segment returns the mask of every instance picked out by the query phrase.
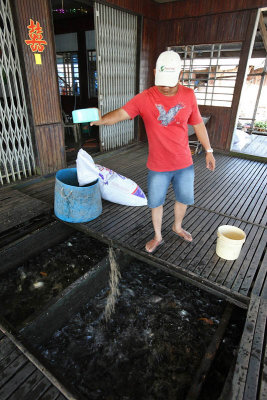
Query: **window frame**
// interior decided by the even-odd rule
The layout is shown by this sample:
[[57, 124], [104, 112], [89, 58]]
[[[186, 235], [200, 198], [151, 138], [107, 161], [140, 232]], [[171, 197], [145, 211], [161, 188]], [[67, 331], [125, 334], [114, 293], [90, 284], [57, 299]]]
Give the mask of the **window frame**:
[[[67, 51], [65, 52], [56, 52], [57, 60], [57, 72], [59, 85], [59, 89], [60, 95], [75, 96], [80, 96], [80, 83], [79, 62], [78, 51]], [[58, 60], [61, 56], [63, 60], [63, 63], [59, 63]], [[61, 72], [58, 66], [62, 66], [63, 70]], [[63, 81], [63, 85], [61, 84]]]
[[[219, 106], [230, 108], [232, 104], [237, 76], [239, 67], [242, 44], [240, 41], [235, 43], [226, 43], [204, 44], [177, 46], [168, 47], [168, 50], [174, 50], [180, 55], [182, 63], [182, 71], [180, 77], [180, 83], [185, 86], [192, 88], [194, 90], [199, 105], [210, 106]], [[229, 81], [229, 83], [219, 84], [219, 81]], [[222, 61], [227, 59], [229, 58], [229, 64]], [[232, 51], [233, 57], [228, 56]], [[234, 60], [238, 59], [238, 65]], [[202, 65], [200, 60], [203, 60]], [[219, 97], [224, 96], [224, 98]]]

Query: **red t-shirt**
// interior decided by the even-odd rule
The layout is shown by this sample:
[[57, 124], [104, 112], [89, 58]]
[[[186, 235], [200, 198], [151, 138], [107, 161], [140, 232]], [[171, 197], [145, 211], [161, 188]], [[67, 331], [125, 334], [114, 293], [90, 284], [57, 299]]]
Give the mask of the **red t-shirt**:
[[187, 124], [195, 125], [201, 123], [202, 119], [197, 104], [194, 92], [192, 89], [179, 85], [177, 93], [173, 96], [166, 96], [160, 93], [156, 85], [150, 88], [137, 95], [122, 107], [128, 114], [132, 118], [140, 114], [144, 122], [148, 139], [149, 151], [147, 163], [147, 167], [151, 170], [160, 172], [167, 171], [171, 171], [188, 167], [193, 164], [191, 153], [188, 142], [188, 129]]

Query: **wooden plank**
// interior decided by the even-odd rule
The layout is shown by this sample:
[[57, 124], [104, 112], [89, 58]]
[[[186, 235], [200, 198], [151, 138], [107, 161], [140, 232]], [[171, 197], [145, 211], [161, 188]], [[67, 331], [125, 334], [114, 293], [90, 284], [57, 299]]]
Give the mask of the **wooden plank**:
[[37, 255], [42, 251], [63, 241], [73, 234], [74, 230], [62, 223], [57, 221], [53, 221], [52, 223], [46, 225], [27, 234], [21, 238], [17, 240], [10, 245], [0, 249], [0, 260], [1, 258], [0, 274], [20, 265], [28, 259]]
[[[245, 389], [245, 398], [249, 400], [250, 399], [257, 399], [258, 388], [260, 385], [261, 375], [260, 377], [261, 361], [262, 357], [264, 354], [264, 350], [266, 330], [267, 304], [267, 300], [262, 299], [260, 302], [259, 310], [252, 344], [251, 353], [247, 374]], [[262, 378], [264, 381], [264, 376]]]
[[197, 213], [194, 208], [192, 213], [188, 215], [188, 221], [185, 226], [192, 233], [193, 237], [193, 242], [189, 243], [184, 241], [172, 232], [170, 223], [169, 232], [168, 241], [165, 247], [159, 250], [159, 257], [167, 260], [168, 262], [173, 263], [189, 270], [190, 270], [191, 262], [194, 262], [194, 250], [196, 250], [196, 247], [201, 246], [199, 240], [202, 235], [200, 231], [201, 229], [201, 225], [205, 223], [205, 221], [209, 222], [215, 216], [204, 213], [199, 209]]
[[1, 339], [0, 344], [0, 361], [4, 359], [7, 356], [15, 349], [15, 345], [14, 347], [13, 342], [12, 344], [6, 336], [5, 338]]
[[[47, 378], [43, 377], [34, 385], [28, 388], [28, 392], [26, 393], [27, 397], [24, 399], [31, 400], [39, 400], [43, 399], [43, 396], [48, 389], [52, 386], [50, 381]], [[8, 400], [16, 400], [16, 398], [13, 399], [12, 397]], [[20, 398], [18, 397], [17, 397], [18, 399]]]
[[4, 386], [12, 377], [26, 365], [28, 360], [26, 358], [24, 355], [20, 354], [16, 359], [3, 370], [0, 373], [0, 386]]
[[3, 359], [0, 362], [0, 372], [4, 370], [11, 364], [19, 357], [19, 353], [15, 347], [14, 351], [9, 354]]
[[261, 380], [260, 384], [260, 388], [259, 399], [266, 399], [267, 397], [267, 378], [266, 380], [267, 372], [267, 345], [265, 345], [263, 361], [263, 366]]
[[[38, 391], [36, 389], [40, 383], [43, 379], [43, 375], [42, 374], [39, 370], [35, 369], [35, 371], [17, 388], [12, 394], [9, 398], [9, 400], [16, 400], [25, 399], [30, 400], [30, 398], [36, 400], [38, 395]], [[31, 394], [34, 389], [36, 397], [32, 398]], [[51, 387], [51, 384], [48, 380], [47, 384], [48, 383], [47, 387]], [[44, 389], [42, 388], [42, 389], [44, 393]]]
[[[267, 187], [267, 174], [266, 168], [258, 168], [256, 172], [257, 176], [253, 176], [251, 182], [250, 187], [247, 191], [247, 186], [243, 188], [243, 202], [242, 206], [238, 212], [237, 217], [248, 220], [254, 222], [254, 216], [258, 216], [260, 207], [265, 198], [266, 201]], [[264, 212], [262, 209], [262, 213]]]
[[30, 220], [42, 214], [50, 212], [51, 209], [52, 208], [42, 201], [38, 200], [19, 192], [19, 191], [10, 189], [9, 193], [1, 194], [0, 215], [0, 234], [7, 230], [13, 228]]
[[[264, 177], [261, 173], [261, 166], [257, 164], [249, 167], [248, 171], [243, 171], [242, 166], [240, 166], [239, 176], [244, 174], [245, 178], [238, 179], [238, 184], [235, 182], [233, 185], [229, 194], [231, 195], [231, 192], [235, 191], [234, 201], [229, 205], [231, 206], [226, 206], [220, 210], [223, 213], [228, 213], [236, 217], [241, 219], [245, 219], [244, 214], [252, 202], [255, 206], [257, 203], [257, 198], [261, 190], [262, 183], [264, 186]], [[248, 219], [250, 222], [254, 222], [252, 219]]]
[[[195, 172], [196, 176], [195, 183], [195, 200], [197, 205], [202, 206], [205, 200], [205, 196], [208, 193], [214, 193], [214, 192], [218, 186], [220, 187], [225, 184], [228, 185], [228, 176], [231, 176], [231, 171], [237, 169], [238, 163], [236, 159], [229, 160], [228, 157], [223, 158], [216, 154], [216, 168], [212, 175], [209, 171], [202, 167], [201, 170], [199, 165], [195, 163]], [[205, 162], [204, 155], [200, 154], [199, 158], [203, 164]], [[208, 199], [212, 200], [211, 198], [207, 196]]]
[[[17, 372], [0, 390], [0, 399], [5, 400], [13, 393], [31, 376], [33, 372], [37, 369], [52, 383], [53, 387], [58, 388], [56, 390], [58, 396], [58, 390], [62, 393], [64, 393], [69, 400], [77, 400], [73, 394], [48, 370], [46, 368], [25, 346], [24, 344], [17, 340], [17, 338], [9, 331], [5, 328], [0, 321], [0, 328], [2, 332], [4, 332], [10, 342], [14, 343], [19, 352], [20, 352], [24, 355], [28, 362], [24, 366], [24, 367]], [[47, 395], [47, 399], [53, 399], [54, 389], [52, 395]], [[37, 380], [35, 382], [37, 385]]]
[[[261, 295], [262, 298], [266, 299], [267, 297], [267, 281], [266, 278], [263, 284]], [[265, 269], [266, 267], [266, 263], [262, 265], [265, 265]]]
[[35, 366], [29, 362], [25, 363], [27, 364], [24, 364], [22, 369], [18, 370], [16, 374], [8, 381], [6, 385], [3, 386], [0, 390], [0, 399], [3, 400], [7, 400], [8, 398], [35, 370]]
[[259, 23], [260, 29], [261, 34], [265, 49], [266, 53], [267, 51], [267, 31], [266, 26], [264, 21], [263, 12], [261, 12], [260, 17]]
[[238, 353], [237, 361], [232, 383], [232, 399], [239, 400], [248, 400], [244, 396], [245, 389], [250, 358], [253, 342], [253, 338], [255, 330], [255, 324], [258, 315], [260, 303], [260, 297], [252, 296], [244, 329], [241, 340], [240, 347]]
[[135, 0], [134, 2], [131, 0], [107, 0], [107, 3], [111, 3], [110, 4], [132, 12], [146, 16], [150, 18], [158, 19], [158, 4], [151, 0], [146, 1], [140, 0]]
[[[239, 180], [241, 166], [244, 175], [246, 171], [250, 172], [251, 168], [251, 164], [247, 163], [247, 165], [243, 164], [239, 165], [241, 162], [237, 162], [231, 165], [231, 168], [226, 169], [221, 172], [221, 166], [217, 164], [217, 169], [210, 180], [211, 181], [206, 180], [199, 191], [196, 191], [196, 205], [212, 210], [217, 212], [226, 213], [233, 202], [235, 201], [237, 194], [241, 193], [241, 198], [243, 193], [243, 187], [244, 183], [243, 182], [239, 184], [239, 188], [237, 188], [236, 181]], [[235, 196], [232, 196], [233, 189], [235, 192]], [[230, 172], [234, 168], [235, 173]], [[238, 204], [240, 202], [240, 198], [237, 203]], [[195, 179], [198, 181], [198, 178]], [[208, 177], [206, 173], [207, 179]]]
[[[257, 269], [265, 247], [264, 242], [264, 237], [262, 240], [262, 228], [256, 227], [258, 226], [253, 226], [249, 232], [246, 241], [243, 246], [239, 257], [234, 263], [233, 267], [224, 284], [229, 287], [236, 291], [240, 291], [244, 294], [247, 294], [249, 290], [254, 277], [255, 272]], [[234, 276], [232, 271], [236, 270], [237, 268], [240, 272]], [[244, 285], [242, 286], [243, 281], [244, 281]]]
[[[249, 219], [247, 220], [252, 221], [255, 223], [261, 224], [262, 226], [266, 226], [267, 220], [267, 212], [266, 214], [267, 202], [266, 200], [267, 196], [267, 188], [264, 188], [261, 193], [260, 197], [257, 199], [257, 203], [253, 201], [250, 203], [255, 205], [255, 206], [252, 210], [252, 205], [248, 207], [247, 212], [243, 217], [245, 219]], [[248, 212], [252, 212], [251, 213], [248, 217], [247, 214]], [[260, 193], [260, 187], [258, 190], [259, 190]]]
[[55, 400], [59, 397], [59, 393], [58, 389], [54, 388], [56, 387], [51, 386], [42, 396], [41, 399], [44, 400]]
[[61, 393], [57, 398], [56, 400], [65, 400], [66, 399]]
[[[254, 175], [257, 171], [257, 165], [251, 166], [248, 162], [246, 166], [239, 163], [235, 168], [235, 172], [230, 173], [230, 177], [226, 171], [223, 180], [221, 177], [211, 181], [213, 185], [208, 188], [204, 186], [201, 195], [201, 200], [197, 204], [205, 208], [219, 212], [223, 214], [227, 214], [241, 219], [243, 213], [239, 214], [239, 210], [247, 197], [247, 191], [250, 191], [251, 184], [256, 180]], [[252, 169], [256, 169], [254, 173]], [[243, 179], [239, 177], [243, 175]], [[212, 190], [210, 194], [209, 189]], [[235, 194], [233, 197], [233, 190]], [[240, 172], [242, 167], [242, 173]]]
[[66, 167], [65, 151], [64, 142], [64, 128], [62, 124], [54, 124], [37, 126], [35, 127], [36, 137], [36, 143], [38, 151], [40, 155], [39, 159], [41, 171], [43, 175], [48, 174]]
[[[160, 20], [169, 20], [172, 18], [182, 18], [197, 17], [216, 14], [221, 13], [230, 13], [234, 12], [239, 15], [241, 10], [259, 8], [267, 6], [265, 0], [255, 0], [253, 3], [249, 0], [244, 0], [241, 2], [237, 0], [226, 1], [222, 2], [206, 1], [193, 0], [189, 2], [185, 0], [180, 0], [178, 3], [177, 1], [160, 4], [158, 10]], [[240, 21], [237, 20], [233, 25], [240, 24]], [[239, 31], [240, 26], [236, 27]]]
[[[209, 187], [205, 184], [202, 190], [201, 197], [201, 201], [200, 205], [205, 208], [208, 204], [208, 208], [215, 210], [218, 205], [216, 203], [217, 199], [226, 199], [228, 193], [232, 191], [233, 185], [236, 189], [236, 183], [239, 178], [240, 174], [239, 170], [240, 164], [236, 159], [234, 164], [232, 161], [232, 167], [220, 171], [220, 167], [218, 173], [215, 169], [215, 176], [212, 180]], [[246, 172], [250, 172], [251, 169], [249, 163], [246, 163], [246, 165], [243, 165], [243, 169], [244, 175]], [[212, 200], [210, 193], [212, 189]], [[241, 184], [239, 188], [242, 188]]]
[[253, 284], [252, 294], [259, 296], [260, 296], [265, 299], [267, 299], [267, 252], [266, 252], [262, 261], [260, 264], [259, 272], [258, 272], [254, 285]]
[[[243, 264], [242, 273], [236, 281], [233, 287], [233, 291], [237, 286], [239, 292], [244, 294], [248, 294], [256, 277], [260, 270], [260, 268], [264, 268], [262, 264], [261, 265], [261, 260], [266, 248], [267, 238], [267, 230], [264, 231], [262, 228], [258, 228], [258, 231], [252, 243], [249, 251], [246, 256], [246, 260]], [[245, 275], [245, 270], [247, 264], [248, 266], [246, 274]]]
[[[14, 0], [14, 8], [16, 19], [16, 24], [19, 34], [18, 38], [23, 45], [21, 48], [24, 60], [32, 107], [33, 120], [35, 125], [55, 124], [61, 122], [62, 118], [56, 70], [54, 39], [50, 2], [46, 0], [37, 5], [36, 0], [21, 0], [23, 1]], [[37, 65], [30, 46], [25, 45], [24, 40], [28, 35], [27, 24], [34, 14], [34, 19], [39, 21], [44, 33], [44, 38], [48, 44], [42, 54], [42, 65]], [[50, 151], [53, 151], [52, 146]]]
[[[185, 268], [195, 273], [200, 270], [194, 268], [201, 265], [203, 269], [208, 265], [211, 255], [214, 254], [215, 247], [214, 244], [215, 243], [217, 227], [223, 223], [223, 217], [211, 213], [207, 213], [205, 218], [202, 223], [192, 230], [194, 233], [194, 241], [193, 246], [190, 247], [186, 246], [185, 250], [181, 254], [177, 254], [177, 250], [167, 259], [171, 262], [174, 262], [175, 258], [179, 260], [183, 260], [181, 265]], [[196, 221], [196, 225], [197, 223], [200, 221]], [[205, 223], [207, 225], [205, 228]]]

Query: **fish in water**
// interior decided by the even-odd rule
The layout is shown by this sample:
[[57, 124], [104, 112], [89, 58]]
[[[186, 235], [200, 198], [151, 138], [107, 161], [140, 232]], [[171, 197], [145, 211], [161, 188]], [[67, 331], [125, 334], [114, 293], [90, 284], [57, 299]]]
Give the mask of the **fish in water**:
[[160, 296], [155, 295], [153, 296], [148, 300], [152, 303], [157, 303], [163, 300], [162, 299]]
[[44, 286], [44, 282], [40, 281], [39, 282], [35, 282], [33, 283], [33, 287], [36, 289], [42, 288]]

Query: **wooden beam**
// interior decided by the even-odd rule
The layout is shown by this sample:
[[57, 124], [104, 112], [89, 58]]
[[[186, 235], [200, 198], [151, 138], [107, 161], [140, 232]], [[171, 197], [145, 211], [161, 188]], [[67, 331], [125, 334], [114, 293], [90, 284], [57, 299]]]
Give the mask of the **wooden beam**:
[[259, 17], [258, 10], [252, 10], [250, 15], [250, 19], [249, 23], [247, 27], [245, 40], [242, 44], [242, 48], [240, 58], [239, 68], [234, 91], [233, 100], [231, 110], [232, 112], [229, 126], [228, 137], [226, 145], [226, 150], [230, 150], [231, 143], [234, 130], [236, 125], [236, 121], [238, 114], [238, 109], [241, 97], [241, 94], [244, 82], [246, 78], [246, 73], [249, 59], [252, 53], [256, 32], [256, 28], [258, 25], [258, 19]]
[[259, 22], [260, 31], [264, 45], [266, 51], [267, 53], [267, 31], [266, 26], [264, 22], [263, 14], [261, 11]]

